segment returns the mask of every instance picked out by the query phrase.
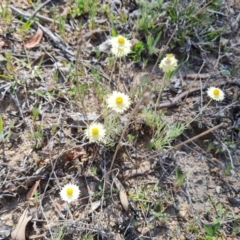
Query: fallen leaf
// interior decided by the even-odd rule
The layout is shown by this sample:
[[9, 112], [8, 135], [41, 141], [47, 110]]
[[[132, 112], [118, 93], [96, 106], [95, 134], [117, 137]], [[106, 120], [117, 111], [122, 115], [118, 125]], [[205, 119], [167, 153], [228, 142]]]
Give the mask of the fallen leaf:
[[57, 207], [60, 212], [64, 210], [64, 209], [61, 204], [56, 201], [54, 203], [56, 207]]
[[29, 210], [25, 209], [18, 222], [16, 228], [12, 231], [11, 236], [12, 240], [26, 240], [25, 235], [26, 226], [28, 223], [32, 218], [32, 216], [29, 216], [28, 218], [28, 211]]
[[218, 163], [219, 165], [219, 160], [217, 158], [213, 158], [211, 159], [214, 163]]
[[125, 211], [128, 211], [129, 203], [125, 189], [123, 191], [122, 189], [119, 193], [120, 200], [123, 207]]
[[71, 149], [70, 149], [65, 152], [65, 157], [67, 161], [71, 161], [77, 159], [77, 158], [81, 161], [83, 162], [88, 160], [87, 155], [86, 157], [86, 153], [84, 149], [80, 147], [75, 147]]
[[36, 191], [38, 187], [41, 180], [42, 179], [40, 179], [35, 182], [35, 183], [28, 192], [26, 196], [26, 200], [28, 200], [33, 197], [34, 192]]
[[128, 211], [129, 203], [127, 195], [124, 187], [120, 181], [115, 177], [114, 176], [114, 180], [115, 184], [119, 191], [119, 195], [120, 201], [125, 211]]
[[91, 207], [89, 211], [88, 210], [88, 214], [92, 213], [93, 212], [101, 205], [101, 201], [95, 201], [97, 202], [92, 202], [91, 205]]
[[28, 40], [23, 43], [26, 48], [30, 48], [29, 49], [34, 47], [39, 44], [41, 40], [43, 35], [43, 31], [39, 28], [38, 28], [37, 32]]

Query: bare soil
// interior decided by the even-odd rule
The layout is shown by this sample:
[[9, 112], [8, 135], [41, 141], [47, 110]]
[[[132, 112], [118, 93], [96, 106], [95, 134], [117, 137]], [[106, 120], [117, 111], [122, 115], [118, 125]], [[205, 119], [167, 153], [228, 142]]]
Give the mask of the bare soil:
[[[101, 52], [98, 58], [94, 48], [101, 45], [111, 34], [111, 24], [104, 14], [96, 16], [94, 28], [90, 29], [88, 14], [73, 18], [64, 10], [71, 7], [69, 1], [52, 1], [38, 13], [51, 21], [39, 17], [39, 22], [51, 33], [62, 41], [58, 44], [45, 30], [40, 43], [36, 47], [29, 49], [24, 48], [24, 41], [34, 35], [38, 25], [33, 25], [28, 30], [23, 30], [24, 17], [33, 13], [35, 8], [27, 1], [11, 1], [8, 8], [11, 14], [11, 21], [7, 22], [6, 18], [0, 19], [0, 113], [3, 119], [5, 140], [1, 142], [0, 157], [0, 239], [10, 239], [11, 232], [16, 228], [22, 214], [27, 208], [27, 216], [32, 216], [25, 228], [20, 226], [21, 231], [25, 232], [27, 239], [110, 239], [114, 240], [155, 239], [222, 239], [231, 240], [240, 239], [240, 167], [240, 74], [239, 70], [240, 54], [239, 48], [240, 30], [239, 24], [240, 14], [240, 4], [235, 1], [222, 1], [224, 12], [215, 14], [216, 22], [227, 29], [225, 34], [218, 38], [218, 49], [202, 51], [200, 42], [190, 54], [189, 65], [183, 64], [172, 79], [171, 88], [165, 90], [161, 102], [165, 104], [158, 109], [164, 109], [165, 117], [170, 124], [178, 120], [186, 122], [195, 117], [208, 101], [204, 96], [207, 86], [220, 86], [225, 93], [224, 102], [212, 102], [204, 112], [172, 145], [176, 145], [202, 133], [221, 123], [222, 127], [212, 132], [171, 151], [164, 151], [155, 158], [150, 158], [157, 153], [156, 149], [148, 147], [153, 129], [142, 122], [140, 112], [130, 126], [128, 133], [137, 136], [131, 144], [123, 145], [118, 154], [111, 173], [109, 169], [116, 145], [110, 147], [89, 143], [82, 133], [86, 126], [83, 109], [79, 100], [79, 93], [75, 89], [74, 66], [78, 45], [82, 48], [80, 63], [82, 72], [79, 80], [90, 84], [94, 83], [93, 68], [99, 72], [102, 84], [109, 84], [111, 72], [108, 62], [108, 50]], [[130, 91], [139, 83], [139, 74], [145, 75], [151, 72], [154, 62], [150, 60], [146, 68], [141, 70], [141, 63], [133, 64], [130, 60], [126, 60], [121, 75], [121, 88]], [[77, 184], [82, 192], [78, 201], [67, 205], [59, 196], [60, 189], [69, 182]], [[88, 113], [92, 114], [93, 118], [101, 113], [102, 102], [96, 97], [97, 88], [93, 87], [86, 92], [85, 99]], [[66, 33], [60, 38], [60, 30], [50, 7], [69, 18], [64, 26]], [[138, 6], [133, 0], [116, 6], [122, 11], [126, 11], [132, 24], [130, 13]], [[124, 200], [120, 199], [118, 181], [122, 184], [130, 205], [124, 210]], [[207, 236], [205, 226], [214, 227], [217, 223], [221, 223], [215, 236]], [[158, 69], [153, 72], [152, 84], [161, 84], [161, 73]], [[119, 24], [118, 29], [121, 33], [131, 32], [131, 26]], [[37, 190], [29, 197], [32, 187], [38, 182]], [[156, 97], [154, 96], [145, 104], [154, 105]], [[157, 45], [159, 49], [167, 40], [162, 38]], [[187, 93], [189, 85], [197, 89], [190, 94]], [[33, 116], [34, 108], [40, 109], [39, 115]], [[141, 38], [141, 34], [134, 33], [133, 38]], [[118, 68], [112, 77], [117, 79]], [[221, 44], [225, 45], [224, 52], [221, 51]], [[176, 48], [175, 55], [182, 53]], [[203, 70], [199, 71], [205, 60]], [[170, 104], [177, 98], [176, 104]], [[78, 22], [83, 23], [80, 29]], [[185, 92], [182, 98], [177, 97]], [[102, 5], [108, 1], [100, 1]]]

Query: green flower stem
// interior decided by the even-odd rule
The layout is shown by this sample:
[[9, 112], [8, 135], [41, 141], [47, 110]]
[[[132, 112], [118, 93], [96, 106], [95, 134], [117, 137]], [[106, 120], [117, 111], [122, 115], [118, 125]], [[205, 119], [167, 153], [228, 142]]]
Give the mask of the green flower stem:
[[116, 58], [115, 56], [114, 63], [111, 73], [109, 83], [109, 89], [111, 89], [112, 76], [114, 71], [117, 60], [117, 56]]
[[142, 98], [140, 100], [136, 105], [135, 107], [131, 112], [129, 116], [129, 118], [125, 125], [119, 140], [115, 151], [114, 154], [111, 164], [109, 171], [111, 171], [117, 155], [118, 151], [120, 148], [122, 144], [122, 140], [125, 135], [126, 132], [128, 128], [128, 126], [131, 120], [139, 108], [139, 107], [142, 103], [145, 98], [144, 94], [145, 94], [148, 89], [148, 86], [145, 86], [145, 88], [143, 92]]
[[157, 107], [159, 104], [163, 91], [165, 87], [169, 85], [170, 81], [170, 79], [167, 73], [165, 73], [163, 79], [163, 84], [158, 95], [158, 96], [155, 106], [155, 113], [157, 109]]
[[186, 126], [187, 127], [198, 118], [209, 105], [212, 101], [212, 98], [200, 111], [195, 117], [196, 118], [194, 118], [187, 123]]

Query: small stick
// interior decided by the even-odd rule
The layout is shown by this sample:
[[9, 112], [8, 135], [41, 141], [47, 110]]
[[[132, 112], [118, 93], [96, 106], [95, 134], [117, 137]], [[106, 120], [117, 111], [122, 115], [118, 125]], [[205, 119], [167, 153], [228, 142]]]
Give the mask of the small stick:
[[[61, 23], [57, 20], [54, 20], [45, 16], [41, 15], [38, 13], [36, 13], [36, 15], [34, 17], [36, 16], [38, 18], [41, 20], [46, 21], [44, 22], [54, 23], [59, 23], [57, 24]], [[25, 12], [23, 12], [21, 11], [12, 6], [10, 6], [10, 9], [15, 12], [23, 16], [23, 17], [30, 18], [33, 16], [29, 13]], [[67, 29], [71, 29], [76, 30], [76, 29], [67, 24], [65, 24], [65, 28]], [[85, 35], [87, 35], [87, 38], [90, 33], [91, 35], [91, 32]], [[39, 9], [35, 10], [37, 11], [38, 10], [39, 12]], [[34, 11], [33, 15], [35, 14], [35, 12]]]
[[47, 1], [40, 5], [34, 12], [29, 19], [29, 20], [33, 19], [38, 12], [46, 5], [52, 1], [53, 0], [47, 0]]
[[[165, 108], [169, 108], [175, 106], [182, 98], [187, 97], [191, 94], [198, 91], [205, 90], [210, 86], [203, 86], [205, 87], [193, 88], [188, 90], [176, 96], [176, 97], [169, 101], [165, 102], [162, 103], [157, 106], [157, 109]], [[240, 81], [238, 80], [239, 81], [226, 82], [222, 82], [216, 85], [219, 87], [222, 87], [226, 85], [231, 85], [240, 87]]]

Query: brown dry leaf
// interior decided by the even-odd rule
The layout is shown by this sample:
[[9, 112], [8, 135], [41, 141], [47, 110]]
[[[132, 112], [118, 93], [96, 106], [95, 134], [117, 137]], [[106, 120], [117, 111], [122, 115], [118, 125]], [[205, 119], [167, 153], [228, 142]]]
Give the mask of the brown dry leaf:
[[23, 43], [26, 48], [30, 48], [29, 49], [34, 47], [39, 44], [41, 40], [43, 35], [43, 31], [39, 28], [38, 28], [37, 32], [28, 40]]
[[64, 209], [61, 204], [56, 201], [54, 203], [57, 208], [60, 212], [64, 210]]
[[125, 211], [128, 211], [129, 203], [125, 189], [121, 182], [115, 177], [114, 176], [114, 180], [117, 187], [119, 191], [119, 193], [120, 201]]
[[65, 152], [65, 157], [67, 161], [71, 161], [77, 159], [77, 158], [82, 162], [87, 161], [88, 159], [86, 155], [86, 153], [84, 149], [80, 147], [75, 147], [71, 149], [69, 149], [69, 150]]
[[216, 158], [212, 158], [211, 160], [215, 163], [219, 164], [219, 160]]
[[38, 187], [41, 180], [42, 179], [40, 179], [35, 182], [35, 183], [28, 192], [26, 196], [26, 200], [28, 200], [33, 197], [34, 192], [36, 191]]
[[123, 207], [125, 211], [128, 211], [129, 203], [125, 189], [123, 190], [121, 190], [119, 194], [120, 200]]
[[28, 211], [29, 210], [25, 209], [18, 222], [16, 228], [12, 231], [11, 236], [12, 240], [25, 240], [26, 238], [25, 239], [25, 234], [26, 226], [28, 223], [32, 218], [32, 216], [29, 216], [28, 218]]

